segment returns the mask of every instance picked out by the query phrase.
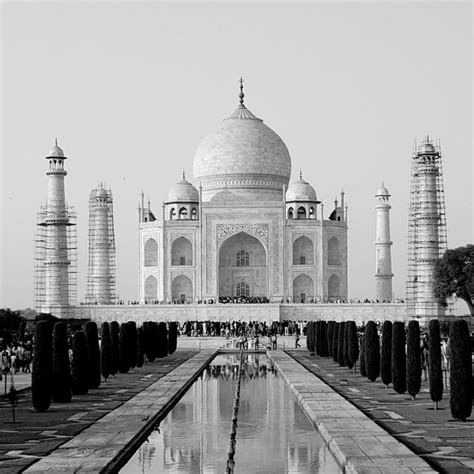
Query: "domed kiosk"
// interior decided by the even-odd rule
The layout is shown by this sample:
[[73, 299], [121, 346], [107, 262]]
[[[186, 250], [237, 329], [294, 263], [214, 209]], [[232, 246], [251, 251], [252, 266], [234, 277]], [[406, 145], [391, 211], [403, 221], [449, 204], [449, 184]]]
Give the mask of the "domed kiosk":
[[336, 221], [324, 218], [321, 204], [312, 185], [301, 177], [289, 185], [291, 176], [291, 157], [284, 140], [244, 105], [243, 81], [241, 81], [238, 107], [198, 144], [193, 161], [193, 178], [197, 188], [184, 177], [172, 187], [163, 206], [163, 218], [155, 220], [140, 219], [140, 302], [197, 303], [268, 303], [307, 302], [319, 300], [338, 300], [347, 298], [347, 228], [343, 198], [334, 210], [342, 218]]

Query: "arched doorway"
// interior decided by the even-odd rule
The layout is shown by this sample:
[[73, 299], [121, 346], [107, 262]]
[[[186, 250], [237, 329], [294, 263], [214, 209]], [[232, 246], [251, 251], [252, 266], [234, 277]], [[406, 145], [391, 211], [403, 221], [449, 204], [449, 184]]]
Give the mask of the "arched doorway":
[[219, 297], [235, 297], [239, 296], [260, 297], [268, 297], [267, 278], [267, 259], [266, 250], [262, 243], [256, 238], [244, 232], [239, 232], [226, 240], [221, 246], [219, 250]]
[[149, 303], [151, 303], [157, 300], [158, 294], [157, 295], [158, 286], [157, 279], [153, 276], [151, 275], [146, 278], [145, 283], [145, 301]]
[[332, 301], [336, 300], [341, 298], [340, 293], [340, 278], [336, 275], [334, 274], [329, 278], [328, 283], [328, 299]]
[[184, 275], [179, 275], [172, 280], [172, 300], [175, 302], [179, 302], [183, 303], [188, 302], [192, 302], [193, 296], [193, 291], [192, 282], [190, 278]]
[[294, 279], [293, 286], [293, 301], [302, 303], [309, 302], [314, 298], [314, 294], [313, 281], [311, 277], [305, 274], [302, 274]]

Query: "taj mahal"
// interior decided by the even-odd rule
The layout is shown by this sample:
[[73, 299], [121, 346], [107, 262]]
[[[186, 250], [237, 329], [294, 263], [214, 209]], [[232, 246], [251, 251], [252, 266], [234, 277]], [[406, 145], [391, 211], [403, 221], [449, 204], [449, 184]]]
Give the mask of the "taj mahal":
[[186, 179], [184, 172], [181, 180], [171, 188], [161, 210], [153, 210], [142, 201], [139, 207], [139, 298], [141, 303], [163, 302], [168, 303], [234, 302], [243, 300], [252, 302], [291, 303], [343, 300], [347, 298], [347, 210], [343, 191], [325, 219], [324, 207], [313, 186], [304, 179], [301, 170], [297, 179], [290, 183], [292, 167], [290, 154], [283, 140], [244, 104], [243, 84], [241, 80], [238, 106], [217, 128], [204, 138], [198, 146], [193, 159], [193, 175], [196, 186]]

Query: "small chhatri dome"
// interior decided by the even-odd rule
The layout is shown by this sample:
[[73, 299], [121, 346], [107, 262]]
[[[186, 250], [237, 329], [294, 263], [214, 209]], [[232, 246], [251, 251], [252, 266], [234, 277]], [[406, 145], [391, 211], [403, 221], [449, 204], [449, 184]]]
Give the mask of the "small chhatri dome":
[[317, 197], [315, 189], [307, 182], [303, 180], [301, 170], [300, 175], [298, 180], [291, 183], [287, 191], [286, 196], [286, 202], [295, 201], [306, 201], [317, 202]]
[[420, 147], [419, 153], [434, 153], [436, 152], [435, 148], [431, 142], [429, 137], [427, 134], [424, 141]]
[[169, 203], [182, 202], [188, 202], [186, 203], [195, 202], [199, 202], [199, 192], [190, 182], [185, 179], [185, 174], [183, 170], [183, 177], [181, 181], [177, 183], [169, 190], [167, 202]]
[[62, 149], [58, 146], [57, 139], [56, 137], [55, 142], [55, 144], [51, 149], [49, 152], [47, 157], [45, 158], [50, 158], [57, 157], [66, 158]]
[[286, 146], [281, 138], [250, 111], [244, 106], [243, 79], [240, 83], [239, 103], [236, 110], [221, 123], [219, 127], [204, 138], [198, 146], [194, 156], [193, 165], [193, 172], [194, 178], [202, 183], [204, 201], [209, 201], [221, 191], [226, 189], [240, 198], [247, 200], [282, 200], [282, 186], [288, 186], [291, 170], [291, 162], [290, 155]]
[[389, 192], [385, 186], [383, 180], [382, 183], [380, 187], [379, 187], [377, 191], [376, 196], [390, 196]]

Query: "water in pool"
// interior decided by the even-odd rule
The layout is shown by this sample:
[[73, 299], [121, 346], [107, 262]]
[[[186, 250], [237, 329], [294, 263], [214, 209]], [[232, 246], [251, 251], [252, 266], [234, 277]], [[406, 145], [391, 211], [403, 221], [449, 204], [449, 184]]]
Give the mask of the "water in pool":
[[[337, 473], [341, 471], [322, 439], [300, 407], [296, 399], [265, 355], [244, 355], [235, 451], [235, 473]], [[240, 355], [223, 355], [215, 358], [182, 398], [161, 422], [157, 430], [153, 431], [146, 442], [142, 445], [122, 469], [121, 473], [226, 473], [231, 424]]]

